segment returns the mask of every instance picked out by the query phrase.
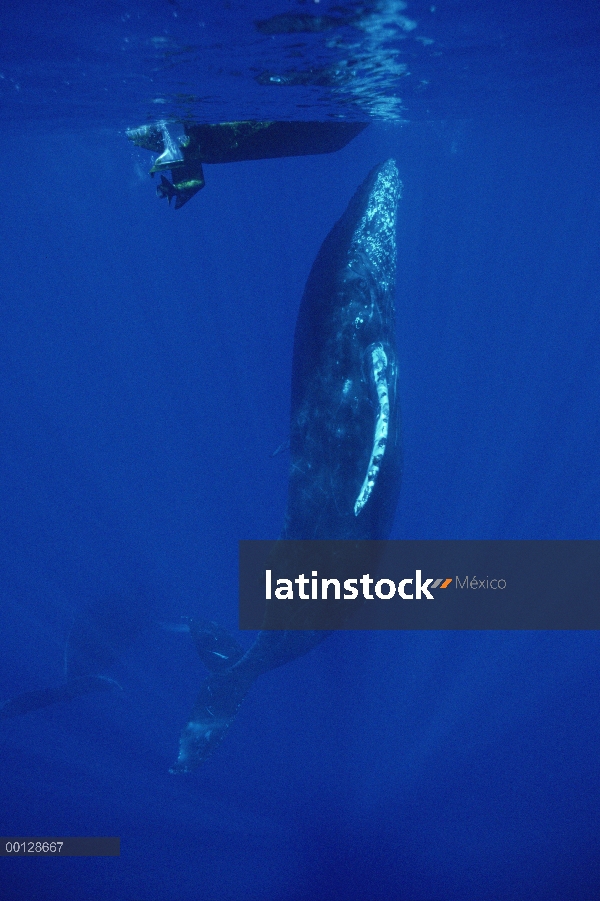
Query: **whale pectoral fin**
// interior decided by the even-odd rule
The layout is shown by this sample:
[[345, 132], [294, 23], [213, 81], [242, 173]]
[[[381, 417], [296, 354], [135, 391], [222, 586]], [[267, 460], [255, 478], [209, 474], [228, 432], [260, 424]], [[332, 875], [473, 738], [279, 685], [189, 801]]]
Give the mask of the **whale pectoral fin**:
[[246, 694], [254, 681], [254, 677], [235, 669], [220, 673], [212, 673], [202, 685], [190, 718], [180, 736], [178, 759], [170, 769], [170, 773], [175, 774], [190, 772], [201, 764], [210, 756], [221, 741], [232, 723]]
[[371, 369], [371, 377], [377, 398], [373, 442], [366, 473], [358, 496], [354, 505], [354, 516], [358, 515], [371, 496], [379, 474], [388, 439], [390, 412], [390, 389], [387, 378], [388, 360], [382, 343], [377, 343], [369, 349]]
[[0, 718], [7, 718], [22, 715], [58, 703], [70, 701], [76, 697], [96, 691], [102, 691], [111, 689], [115, 687], [121, 688], [115, 680], [101, 676], [87, 676], [71, 680], [57, 687], [26, 692], [0, 703]]

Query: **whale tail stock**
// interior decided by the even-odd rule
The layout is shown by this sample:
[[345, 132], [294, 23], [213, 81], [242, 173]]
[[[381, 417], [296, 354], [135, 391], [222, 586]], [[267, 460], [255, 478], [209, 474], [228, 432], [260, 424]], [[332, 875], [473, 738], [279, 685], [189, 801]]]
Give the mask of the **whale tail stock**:
[[173, 774], [190, 772], [206, 760], [220, 743], [228, 730], [249, 690], [258, 676], [309, 652], [331, 633], [324, 631], [295, 631], [261, 632], [252, 646], [246, 653], [224, 628], [213, 622], [189, 620], [188, 625], [200, 658], [210, 673], [202, 684], [190, 717], [180, 736], [179, 753], [176, 763], [169, 770]]

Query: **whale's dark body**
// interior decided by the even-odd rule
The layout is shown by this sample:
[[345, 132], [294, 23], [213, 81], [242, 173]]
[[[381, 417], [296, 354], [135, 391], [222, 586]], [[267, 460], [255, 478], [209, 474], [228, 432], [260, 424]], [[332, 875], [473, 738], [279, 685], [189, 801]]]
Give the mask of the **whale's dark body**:
[[64, 658], [64, 682], [57, 686], [22, 693], [0, 703], [0, 718], [14, 717], [58, 703], [70, 701], [79, 696], [93, 692], [121, 688], [116, 681], [102, 674], [118, 660], [126, 649], [151, 621], [151, 602], [146, 592], [102, 597], [84, 606], [79, 612], [73, 623], [66, 644]]
[[[375, 167], [354, 195], [346, 211], [323, 242], [309, 276], [297, 319], [293, 357], [290, 448], [291, 458], [287, 506], [282, 539], [383, 539], [388, 537], [396, 507], [401, 477], [401, 443], [397, 380], [395, 324], [396, 214], [402, 186], [393, 159]], [[258, 676], [308, 652], [328, 635], [322, 631], [262, 631], [247, 653], [215, 623], [189, 623], [200, 657], [211, 673], [202, 686], [190, 719], [181, 735], [179, 757], [170, 772], [188, 772], [204, 761], [224, 736], [250, 686]]]
[[295, 332], [292, 379], [290, 456], [291, 464], [283, 539], [372, 539], [388, 537], [396, 508], [401, 476], [401, 453], [395, 331], [396, 212], [401, 187], [395, 162], [391, 160], [375, 168], [355, 194], [344, 214], [324, 240], [311, 270], [302, 299]]

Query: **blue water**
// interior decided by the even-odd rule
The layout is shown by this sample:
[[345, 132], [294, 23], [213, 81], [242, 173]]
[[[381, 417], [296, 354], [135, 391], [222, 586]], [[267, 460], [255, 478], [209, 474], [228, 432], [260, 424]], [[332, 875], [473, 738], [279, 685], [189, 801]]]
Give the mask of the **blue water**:
[[[393, 538], [599, 539], [600, 248], [600, 16], [592, 2], [371, 4], [380, 31], [344, 24], [319, 34], [263, 35], [252, 22], [286, 11], [336, 13], [333, 4], [250, 3], [156, 3], [22, 4], [10, 11], [1, 70], [3, 179], [0, 230], [0, 568], [0, 698], [61, 682], [65, 639], [75, 615], [97, 596], [119, 596], [133, 612], [150, 610], [152, 622], [109, 671], [122, 688], [1, 722], [0, 832], [6, 835], [119, 835], [121, 858], [0, 859], [2, 901], [413, 901], [594, 899], [600, 896], [598, 791], [600, 644], [597, 633], [344, 633], [331, 638], [309, 655], [259, 679], [215, 757], [190, 777], [167, 774], [203, 673], [189, 636], [159, 627], [192, 614], [236, 628], [238, 539], [277, 537], [284, 517], [288, 456], [270, 454], [287, 438], [293, 328], [304, 283], [321, 242], [372, 165], [393, 155], [405, 186], [399, 220], [398, 324], [406, 470]], [[186, 106], [200, 119], [372, 117], [374, 123], [340, 154], [206, 167], [206, 188], [178, 213], [154, 197], [149, 154], [128, 144], [123, 130]], [[268, 74], [320, 68], [329, 72], [329, 84], [266, 84]], [[354, 79], [333, 78], [353, 58]]]

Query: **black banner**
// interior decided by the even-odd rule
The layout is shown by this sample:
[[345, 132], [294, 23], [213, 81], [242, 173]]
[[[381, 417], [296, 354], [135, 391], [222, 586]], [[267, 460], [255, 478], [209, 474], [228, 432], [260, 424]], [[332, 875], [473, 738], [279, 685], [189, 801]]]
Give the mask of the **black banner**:
[[33, 857], [37, 856], [50, 857], [89, 856], [120, 856], [120, 837], [74, 837], [0, 837], [0, 856], [9, 857]]
[[461, 630], [588, 630], [600, 628], [600, 541], [240, 541], [240, 629]]

